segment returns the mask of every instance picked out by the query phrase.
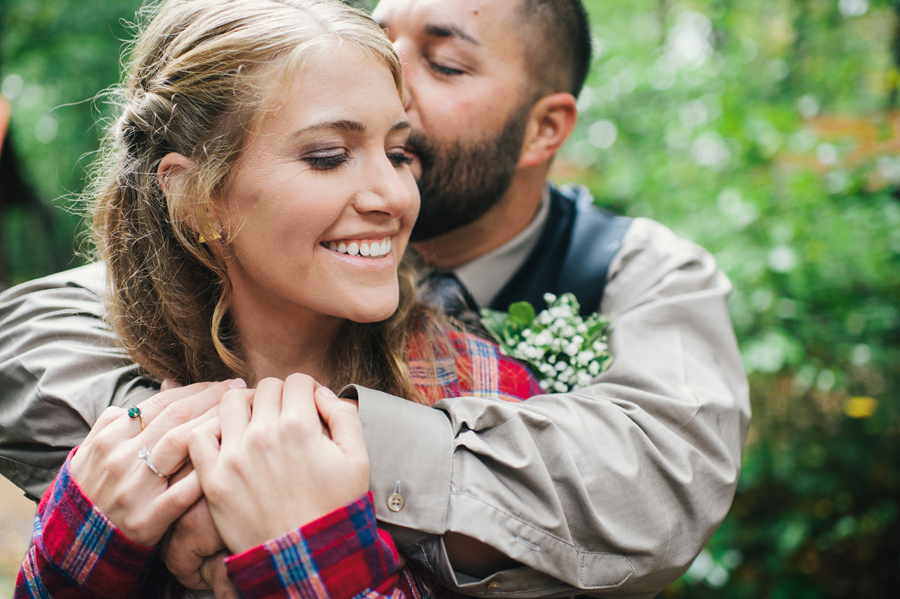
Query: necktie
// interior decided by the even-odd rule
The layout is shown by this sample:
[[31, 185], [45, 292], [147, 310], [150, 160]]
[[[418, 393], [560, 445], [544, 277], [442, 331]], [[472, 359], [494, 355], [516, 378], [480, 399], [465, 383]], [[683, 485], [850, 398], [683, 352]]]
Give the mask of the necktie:
[[469, 326], [479, 327], [478, 305], [452, 271], [435, 271], [426, 278], [420, 298], [424, 303], [449, 315]]

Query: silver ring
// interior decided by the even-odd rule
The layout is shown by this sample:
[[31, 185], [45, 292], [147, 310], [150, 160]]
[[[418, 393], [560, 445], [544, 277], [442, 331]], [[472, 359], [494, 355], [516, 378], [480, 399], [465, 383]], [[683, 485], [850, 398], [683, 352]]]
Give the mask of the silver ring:
[[158, 471], [152, 462], [150, 451], [146, 447], [142, 447], [137, 456], [138, 459], [143, 461], [148, 468], [156, 475], [161, 478], [167, 478], [169, 477]]

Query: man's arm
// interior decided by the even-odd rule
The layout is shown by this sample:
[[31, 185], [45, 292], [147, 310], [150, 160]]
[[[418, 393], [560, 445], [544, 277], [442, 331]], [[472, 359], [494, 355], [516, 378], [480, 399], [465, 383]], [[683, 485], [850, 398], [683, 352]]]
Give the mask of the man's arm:
[[[378, 514], [403, 551], [432, 570], [446, 584], [470, 594], [520, 595], [526, 597], [572, 595], [573, 587], [596, 596], [652, 596], [684, 572], [723, 519], [733, 498], [749, 416], [748, 388], [725, 303], [731, 286], [707, 252], [677, 237], [656, 222], [637, 219], [612, 267], [602, 309], [614, 317], [609, 344], [615, 362], [590, 387], [566, 394], [539, 396], [519, 405], [463, 397], [441, 401], [434, 410], [364, 389], [357, 389], [371, 467], [371, 482]], [[477, 579], [453, 571], [439, 536], [449, 531], [474, 539], [503, 552], [526, 566]], [[404, 497], [402, 510], [388, 508], [388, 497], [395, 493]]]
[[93, 264], [36, 280], [10, 289], [0, 295], [0, 447], [0, 472], [34, 498], [40, 497], [52, 481], [72, 447], [80, 443], [104, 409], [110, 405], [122, 406], [142, 401], [157, 392], [152, 381], [139, 376], [139, 370], [116, 340], [115, 335], [104, 320], [105, 309], [102, 297], [105, 273], [101, 265]]

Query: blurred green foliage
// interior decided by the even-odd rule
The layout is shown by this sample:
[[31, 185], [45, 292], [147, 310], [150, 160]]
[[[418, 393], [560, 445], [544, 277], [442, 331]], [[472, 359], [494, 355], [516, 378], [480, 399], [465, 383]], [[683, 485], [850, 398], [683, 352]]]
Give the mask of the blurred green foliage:
[[[896, 192], [900, 179], [900, 116], [897, 111], [898, 2], [885, 0], [589, 0], [597, 51], [587, 88], [579, 101], [580, 125], [555, 166], [555, 179], [588, 184], [601, 204], [631, 215], [653, 217], [714, 252], [735, 285], [731, 313], [751, 381], [754, 416], [733, 511], [689, 572], [666, 592], [669, 597], [890, 597], [900, 593], [900, 210]], [[49, 203], [78, 192], [99, 133], [94, 123], [107, 107], [89, 99], [117, 79], [120, 42], [129, 35], [120, 18], [132, 19], [136, 1], [3, 0], [1, 84], [13, 105], [12, 135], [40, 197]], [[27, 217], [7, 214], [3, 225], [17, 280], [40, 274], [52, 266], [35, 247], [48, 244], [27, 234]], [[72, 235], [55, 243], [69, 260]]]

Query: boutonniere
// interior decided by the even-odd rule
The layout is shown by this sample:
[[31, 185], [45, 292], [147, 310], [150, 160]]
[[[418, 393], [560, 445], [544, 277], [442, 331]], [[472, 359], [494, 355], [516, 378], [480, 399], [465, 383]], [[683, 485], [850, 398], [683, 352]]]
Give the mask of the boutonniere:
[[573, 294], [568, 293], [558, 297], [549, 293], [543, 296], [549, 307], [538, 314], [529, 302], [518, 302], [511, 305], [508, 312], [481, 309], [481, 323], [497, 342], [503, 354], [523, 361], [531, 366], [537, 374], [542, 388], [554, 392], [564, 392], [588, 385], [593, 378], [608, 367], [613, 362], [607, 346], [607, 332], [611, 319], [596, 312], [583, 319], [579, 313], [580, 306]]

